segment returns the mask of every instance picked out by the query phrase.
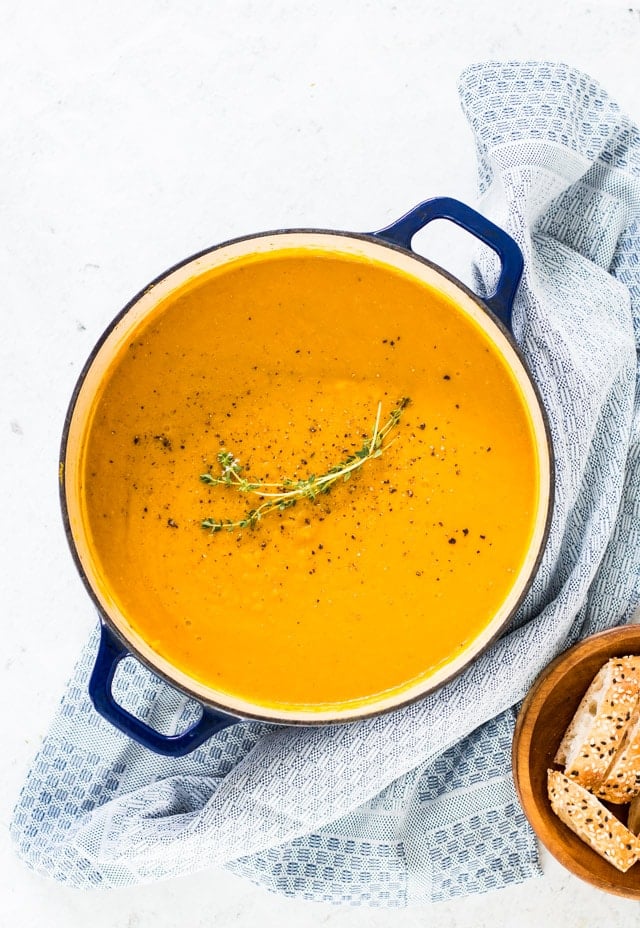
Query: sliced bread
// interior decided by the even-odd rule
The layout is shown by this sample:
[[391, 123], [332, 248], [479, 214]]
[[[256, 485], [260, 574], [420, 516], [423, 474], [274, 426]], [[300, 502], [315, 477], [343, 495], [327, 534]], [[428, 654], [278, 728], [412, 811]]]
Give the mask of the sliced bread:
[[547, 787], [552, 810], [579, 838], [585, 842], [598, 854], [622, 872], [626, 872], [640, 857], [640, 842], [595, 796], [559, 771], [548, 770]]
[[554, 759], [556, 763], [564, 766], [566, 774], [588, 790], [596, 790], [604, 780], [615, 755], [621, 744], [633, 713], [640, 700], [640, 658], [633, 656], [610, 659], [598, 672], [582, 700], [564, 736]]
[[628, 726], [620, 746], [604, 779], [596, 791], [596, 795], [601, 798], [613, 803], [627, 803], [640, 794], [640, 707], [638, 707]]

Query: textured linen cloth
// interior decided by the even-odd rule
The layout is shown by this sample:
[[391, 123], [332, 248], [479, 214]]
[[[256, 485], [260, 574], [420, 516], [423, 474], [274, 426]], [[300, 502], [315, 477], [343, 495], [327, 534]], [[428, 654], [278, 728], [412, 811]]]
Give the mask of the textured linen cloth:
[[[535, 841], [518, 805], [511, 780], [510, 751], [515, 709], [540, 671], [559, 652], [584, 635], [629, 620], [640, 599], [640, 397], [637, 392], [636, 343], [640, 334], [640, 136], [605, 92], [587, 76], [563, 65], [544, 63], [489, 63], [469, 67], [460, 78], [460, 97], [476, 141], [480, 184], [479, 209], [511, 233], [523, 250], [526, 267], [514, 310], [514, 329], [548, 411], [556, 458], [556, 499], [548, 546], [532, 587], [506, 634], [463, 674], [436, 693], [390, 714], [342, 726], [287, 728], [247, 722], [226, 729], [186, 758], [166, 759], [141, 748], [103, 721], [91, 707], [86, 686], [97, 644], [97, 632], [90, 639], [18, 799], [11, 830], [20, 854], [31, 867], [77, 887], [113, 887], [222, 866], [283, 894], [355, 904], [401, 906], [485, 891], [540, 874]], [[194, 706], [129, 658], [117, 674], [117, 696], [122, 703], [166, 732], [194, 718]], [[475, 270], [478, 293], [490, 293], [497, 277], [496, 257], [481, 252]]]

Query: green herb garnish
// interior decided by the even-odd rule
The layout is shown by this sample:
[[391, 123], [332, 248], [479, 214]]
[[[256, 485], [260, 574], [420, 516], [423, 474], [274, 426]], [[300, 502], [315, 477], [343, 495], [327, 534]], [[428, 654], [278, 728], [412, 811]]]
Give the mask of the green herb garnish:
[[250, 480], [242, 476], [242, 466], [232, 452], [224, 449], [218, 453], [217, 460], [221, 471], [218, 476], [208, 473], [200, 475], [200, 480], [207, 485], [234, 487], [240, 492], [257, 495], [262, 502], [255, 508], [249, 510], [243, 518], [237, 520], [208, 518], [201, 522], [202, 527], [215, 533], [224, 529], [230, 531], [238, 529], [254, 528], [266, 513], [277, 511], [281, 512], [295, 505], [302, 499], [313, 501], [319, 496], [327, 494], [338, 481], [348, 481], [353, 473], [368, 461], [381, 456], [382, 452], [393, 443], [384, 441], [397, 425], [403, 411], [410, 402], [409, 397], [402, 397], [391, 412], [387, 421], [380, 426], [382, 403], [378, 404], [376, 417], [371, 436], [367, 438], [359, 450], [331, 468], [321, 476], [312, 475], [300, 480], [284, 479], [279, 483], [269, 483]]

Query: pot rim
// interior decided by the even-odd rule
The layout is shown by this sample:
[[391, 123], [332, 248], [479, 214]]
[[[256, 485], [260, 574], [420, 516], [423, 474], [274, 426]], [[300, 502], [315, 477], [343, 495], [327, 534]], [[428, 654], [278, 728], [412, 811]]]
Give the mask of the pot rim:
[[[232, 238], [201, 250], [177, 262], [162, 272], [134, 295], [109, 323], [95, 343], [76, 381], [64, 418], [59, 457], [59, 493], [65, 535], [77, 570], [102, 622], [131, 655], [154, 674], [201, 705], [238, 720], [247, 719], [278, 724], [312, 726], [331, 724], [344, 724], [388, 713], [407, 706], [451, 682], [485, 653], [506, 628], [527, 594], [535, 577], [545, 550], [552, 520], [555, 486], [554, 452], [549, 421], [538, 387], [532, 376], [525, 358], [512, 333], [484, 300], [454, 275], [433, 261], [406, 247], [373, 234], [309, 227], [267, 230]], [[547, 458], [543, 463], [548, 469], [548, 491], [546, 495], [546, 514], [536, 553], [520, 593], [509, 612], [479, 648], [473, 649], [473, 643], [462, 653], [468, 656], [461, 665], [437, 676], [436, 682], [427, 677], [417, 692], [401, 690], [393, 704], [380, 706], [370, 700], [334, 716], [328, 711], [311, 710], [300, 719], [255, 704], [255, 710], [238, 712], [223, 703], [190, 689], [188, 684], [177, 680], [158, 666], [133, 643], [126, 636], [102, 604], [82, 563], [73, 533], [66, 497], [66, 481], [69, 434], [78, 399], [86, 379], [101, 348], [118, 325], [145, 295], [176, 272], [196, 261], [222, 249], [244, 243], [288, 235], [317, 235], [359, 241], [400, 254], [427, 267], [471, 300], [490, 322], [503, 336], [518, 359], [533, 395], [541, 418], [544, 440], [539, 449], [544, 448]]]

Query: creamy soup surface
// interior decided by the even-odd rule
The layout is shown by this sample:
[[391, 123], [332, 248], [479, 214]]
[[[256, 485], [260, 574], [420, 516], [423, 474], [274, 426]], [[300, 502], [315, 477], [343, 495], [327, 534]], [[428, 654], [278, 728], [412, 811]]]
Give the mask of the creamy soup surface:
[[[479, 328], [437, 291], [397, 270], [355, 257], [290, 250], [244, 260], [195, 280], [158, 307], [124, 347], [103, 379], [90, 418], [81, 473], [86, 523], [95, 570], [127, 621], [162, 657], [211, 688], [269, 707], [356, 705], [416, 682], [455, 657], [484, 629], [511, 588], [530, 545], [538, 495], [538, 462], [530, 417], [511, 373]], [[248, 479], [272, 483], [321, 475], [362, 448], [373, 428], [379, 404], [383, 423], [403, 396], [411, 400], [377, 456], [315, 501], [303, 499], [295, 507], [267, 514], [255, 528], [211, 533], [200, 525], [205, 518], [238, 520], [259, 502], [231, 486], [205, 486], [199, 476], [219, 473], [218, 452], [231, 451]]]

